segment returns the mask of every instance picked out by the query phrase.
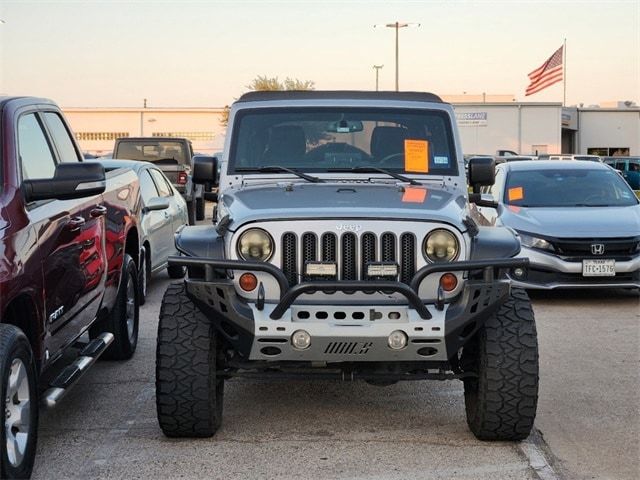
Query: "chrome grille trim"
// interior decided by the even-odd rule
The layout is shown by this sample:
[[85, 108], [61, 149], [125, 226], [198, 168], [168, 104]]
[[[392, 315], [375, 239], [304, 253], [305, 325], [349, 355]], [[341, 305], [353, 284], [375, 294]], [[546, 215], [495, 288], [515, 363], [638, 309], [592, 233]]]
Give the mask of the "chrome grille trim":
[[368, 231], [358, 234], [351, 232], [347, 232], [337, 235], [331, 232], [322, 233], [318, 242], [318, 235], [312, 232], [304, 232], [298, 236], [290, 231], [282, 234], [280, 243], [282, 251], [282, 268], [291, 285], [297, 284], [301, 279], [310, 280], [304, 274], [305, 262], [318, 260], [336, 262], [338, 267], [338, 279], [343, 280], [366, 280], [366, 265], [370, 262], [382, 261], [399, 263], [400, 271], [400, 281], [409, 284], [417, 269], [417, 238], [412, 232], [405, 232], [399, 235], [389, 232], [378, 234]]

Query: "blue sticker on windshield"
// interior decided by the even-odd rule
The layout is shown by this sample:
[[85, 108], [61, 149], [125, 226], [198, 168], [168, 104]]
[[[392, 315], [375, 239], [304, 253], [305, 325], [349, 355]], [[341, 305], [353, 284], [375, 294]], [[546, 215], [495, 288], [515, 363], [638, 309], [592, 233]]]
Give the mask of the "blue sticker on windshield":
[[443, 165], [441, 164], [448, 165], [449, 163], [449, 158], [445, 156], [434, 156], [434, 164], [439, 165]]

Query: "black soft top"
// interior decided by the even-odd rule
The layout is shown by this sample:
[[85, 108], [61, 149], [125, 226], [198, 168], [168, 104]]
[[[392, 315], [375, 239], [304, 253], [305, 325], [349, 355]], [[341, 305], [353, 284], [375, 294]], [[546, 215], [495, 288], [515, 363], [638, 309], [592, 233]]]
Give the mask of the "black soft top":
[[258, 101], [283, 100], [322, 100], [326, 99], [330, 100], [334, 99], [355, 100], [384, 100], [428, 102], [443, 103], [442, 99], [438, 96], [434, 94], [425, 92], [411, 92], [405, 91], [401, 92], [391, 91], [255, 91], [246, 93], [237, 100], [238, 103]]

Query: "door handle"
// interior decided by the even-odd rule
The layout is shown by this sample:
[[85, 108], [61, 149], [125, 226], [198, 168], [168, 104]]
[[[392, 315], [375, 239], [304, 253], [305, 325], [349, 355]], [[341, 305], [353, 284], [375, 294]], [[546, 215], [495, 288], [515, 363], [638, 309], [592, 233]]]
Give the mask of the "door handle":
[[75, 216], [77, 217], [73, 217], [67, 222], [67, 227], [69, 231], [74, 232], [78, 231], [86, 222], [84, 218], [83, 217]]
[[91, 217], [94, 218], [98, 218], [98, 217], [106, 215], [107, 211], [106, 207], [102, 205], [96, 205], [90, 212]]

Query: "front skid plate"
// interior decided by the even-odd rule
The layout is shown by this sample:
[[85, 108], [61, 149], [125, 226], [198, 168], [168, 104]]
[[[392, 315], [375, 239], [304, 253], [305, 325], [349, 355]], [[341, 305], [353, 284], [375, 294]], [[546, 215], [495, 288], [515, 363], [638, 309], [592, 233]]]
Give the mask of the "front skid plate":
[[[230, 280], [207, 281], [188, 279], [186, 283], [189, 296], [213, 322], [218, 332], [244, 358], [250, 360], [348, 362], [447, 361], [450, 354], [456, 353], [481, 325], [485, 318], [494, 311], [509, 293], [509, 282], [468, 282], [463, 294], [443, 311], [434, 311], [437, 315], [426, 321], [418, 318], [417, 312], [405, 306], [407, 316], [401, 315], [404, 321], [362, 322], [355, 324], [331, 321], [291, 321], [291, 310], [287, 311], [282, 320], [271, 320], [269, 315], [275, 304], [266, 304], [263, 311], [239, 299]], [[306, 330], [312, 336], [311, 345], [307, 350], [295, 350], [290, 343], [291, 334], [300, 329]], [[409, 337], [408, 346], [401, 350], [391, 350], [387, 344], [388, 335], [395, 330], [403, 330]], [[337, 306], [323, 306], [325, 311], [345, 309]]]

